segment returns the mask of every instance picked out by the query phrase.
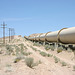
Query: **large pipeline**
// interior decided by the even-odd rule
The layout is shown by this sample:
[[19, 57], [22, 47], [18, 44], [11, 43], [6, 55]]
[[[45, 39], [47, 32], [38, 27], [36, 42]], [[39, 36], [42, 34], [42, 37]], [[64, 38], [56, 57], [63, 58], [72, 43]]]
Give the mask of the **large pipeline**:
[[36, 41], [41, 41], [45, 42], [43, 41], [54, 42], [64, 43], [71, 44], [75, 44], [75, 27], [70, 27], [72, 28], [64, 28], [60, 30], [52, 32], [43, 33], [42, 35], [41, 32], [38, 36], [28, 37], [29, 40]]

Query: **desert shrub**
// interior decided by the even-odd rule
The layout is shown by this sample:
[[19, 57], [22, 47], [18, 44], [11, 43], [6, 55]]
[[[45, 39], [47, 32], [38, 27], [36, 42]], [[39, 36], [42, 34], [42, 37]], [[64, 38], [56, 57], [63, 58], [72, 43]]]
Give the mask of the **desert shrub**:
[[62, 52], [62, 50], [57, 50], [57, 54], [58, 53]]
[[9, 56], [13, 51], [13, 47], [12, 49], [11, 45], [6, 45], [6, 52]]
[[27, 49], [27, 48], [28, 47], [24, 46], [23, 42], [21, 45], [20, 43], [20, 48], [21, 46], [20, 51], [22, 55], [24, 52], [24, 48]]
[[24, 52], [23, 55], [27, 56], [30, 55], [26, 52]]
[[[24, 55], [27, 56], [33, 53], [30, 52], [25, 52], [27, 51], [23, 49], [26, 48], [27, 50], [26, 46], [23, 45], [25, 44], [20, 44], [17, 46], [15, 46], [16, 50], [16, 56], [20, 55]], [[19, 47], [20, 45], [20, 49]]]
[[72, 52], [72, 49], [68, 48], [67, 52], [68, 50], [68, 52]]
[[22, 58], [23, 57], [18, 57], [14, 60], [14, 64], [15, 63], [19, 62]]
[[75, 61], [75, 45], [71, 45], [73, 46], [71, 48], [74, 54], [73, 60], [74, 59]]
[[45, 45], [45, 49], [48, 50], [50, 49], [50, 45]]
[[27, 51], [28, 48], [25, 46], [24, 47]]
[[13, 65], [9, 64], [6, 64], [6, 68], [5, 72], [12, 72], [12, 68], [10, 67]]
[[56, 63], [57, 63], [61, 60], [55, 56], [54, 58], [55, 62]]
[[42, 56], [47, 57], [45, 56], [50, 57], [54, 56], [52, 55], [48, 53], [48, 54], [42, 51], [39, 51]]
[[1, 48], [5, 46], [2, 42], [0, 45]]
[[26, 64], [28, 67], [33, 68], [34, 66], [38, 66], [36, 65], [38, 64], [34, 63], [34, 59], [30, 57], [25, 59]]
[[53, 52], [54, 50], [55, 49], [53, 45], [51, 45], [50, 48]]
[[24, 55], [22, 54], [18, 54], [14, 61], [14, 63], [16, 63], [23, 59], [25, 59]]
[[73, 51], [74, 55], [74, 60], [75, 58], [75, 50]]
[[29, 47], [28, 43], [27, 46]]
[[32, 52], [28, 52], [28, 55], [32, 54]]
[[44, 52], [40, 52], [41, 55], [45, 57], [47, 56], [47, 53]]
[[38, 64], [39, 64], [43, 63], [39, 60]]
[[33, 46], [40, 46], [39, 42], [35, 43], [34, 42]]
[[1, 38], [0, 41], [1, 42], [3, 42]]
[[24, 47], [24, 44], [22, 43], [17, 45], [20, 46]]
[[20, 53], [23, 54], [24, 54], [24, 48], [26, 50], [27, 49], [26, 45], [25, 47], [23, 43], [18, 45], [19, 47], [20, 45]]
[[75, 64], [73, 67], [73, 71], [75, 71]]
[[54, 55], [48, 54], [47, 55], [48, 57], [52, 57]]
[[16, 39], [18, 43], [18, 41], [22, 41], [20, 39]]
[[29, 52], [23, 52], [23, 55], [27, 56], [33, 53]]
[[12, 43], [22, 41], [19, 39], [14, 39], [12, 42]]
[[68, 63], [62, 62], [61, 61], [62, 66], [66, 66], [67, 64]]
[[46, 55], [49, 57], [52, 55], [48, 54]]
[[41, 52], [41, 50], [37, 50], [40, 52]]
[[3, 53], [1, 49], [0, 52], [1, 55]]
[[12, 65], [10, 64], [6, 64], [6, 67], [10, 67]]
[[18, 45], [22, 48], [20, 48], [20, 53], [24, 54], [23, 53], [24, 49], [24, 44], [20, 44]]
[[63, 48], [62, 47], [58, 47], [57, 52], [58, 53], [62, 52]]
[[56, 57], [55, 59], [55, 63], [58, 63], [58, 59]]
[[19, 54], [20, 48], [17, 46], [15, 46], [16, 52], [16, 56], [20, 55]]
[[37, 49], [31, 46], [31, 48], [35, 51], [37, 51]]
[[27, 66], [31, 68], [34, 66], [32, 66], [33, 64], [34, 59], [32, 58], [26, 58], [25, 61]]

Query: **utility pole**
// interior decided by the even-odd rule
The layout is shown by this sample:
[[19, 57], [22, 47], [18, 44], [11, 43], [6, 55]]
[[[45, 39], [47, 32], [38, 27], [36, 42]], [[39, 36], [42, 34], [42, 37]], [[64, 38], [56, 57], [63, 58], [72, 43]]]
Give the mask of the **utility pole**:
[[14, 27], [13, 30], [13, 38], [14, 40], [15, 31]]
[[15, 32], [14, 28], [9, 28], [9, 42], [14, 38]]
[[4, 23], [0, 26], [4, 26], [0, 28], [3, 28], [3, 42], [5, 45], [5, 27], [6, 29], [5, 25], [6, 27], [5, 22], [2, 22]]
[[13, 27], [13, 35], [15, 35], [15, 29]]
[[14, 29], [15, 28], [11, 28], [11, 41], [14, 37], [14, 33], [15, 35]]
[[11, 28], [11, 41], [13, 38], [13, 28]]
[[11, 29], [12, 28], [9, 28], [9, 43], [11, 39], [10, 35]]

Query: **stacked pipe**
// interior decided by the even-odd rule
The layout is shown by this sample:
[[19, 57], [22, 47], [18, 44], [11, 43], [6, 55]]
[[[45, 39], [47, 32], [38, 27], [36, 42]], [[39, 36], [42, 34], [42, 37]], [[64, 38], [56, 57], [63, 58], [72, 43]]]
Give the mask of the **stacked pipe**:
[[70, 27], [72, 28], [64, 28], [60, 30], [52, 32], [42, 33], [39, 34], [39, 35], [31, 37], [28, 37], [29, 40], [36, 41], [41, 41], [45, 42], [43, 41], [54, 42], [64, 43], [71, 44], [75, 44], [75, 27]]

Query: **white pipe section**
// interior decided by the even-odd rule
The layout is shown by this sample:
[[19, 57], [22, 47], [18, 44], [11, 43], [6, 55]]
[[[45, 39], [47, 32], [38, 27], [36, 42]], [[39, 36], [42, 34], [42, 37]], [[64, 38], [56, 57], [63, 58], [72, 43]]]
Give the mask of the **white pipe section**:
[[40, 36], [39, 40], [41, 41], [45, 41], [45, 37], [46, 33], [44, 33], [41, 35]]
[[39, 35], [34, 38], [36, 39], [34, 40], [39, 41]]
[[46, 35], [46, 40], [50, 42], [57, 42], [57, 36], [59, 31], [54, 31], [56, 32], [51, 32]]
[[65, 29], [60, 32], [59, 35], [59, 42], [66, 43], [73, 43], [71, 44], [75, 43], [75, 27], [70, 28], [66, 29]]
[[29, 40], [35, 40], [35, 37], [28, 37]]

